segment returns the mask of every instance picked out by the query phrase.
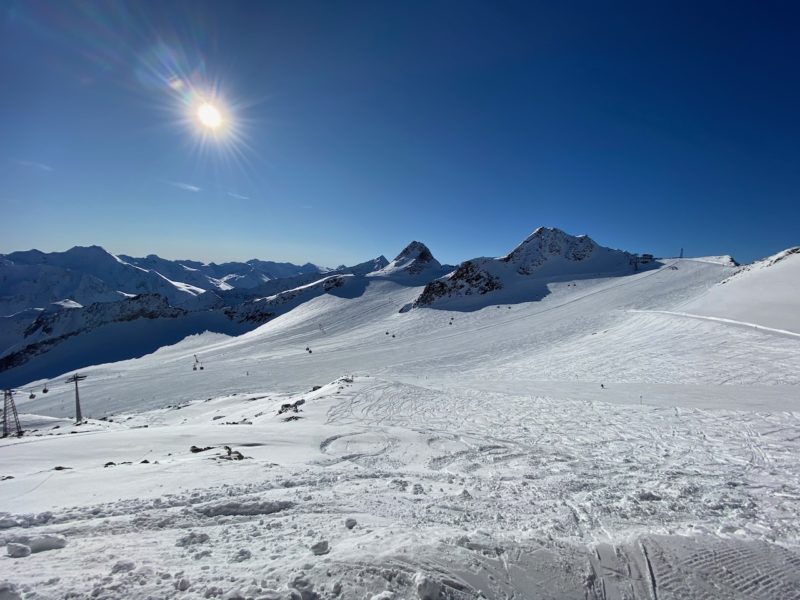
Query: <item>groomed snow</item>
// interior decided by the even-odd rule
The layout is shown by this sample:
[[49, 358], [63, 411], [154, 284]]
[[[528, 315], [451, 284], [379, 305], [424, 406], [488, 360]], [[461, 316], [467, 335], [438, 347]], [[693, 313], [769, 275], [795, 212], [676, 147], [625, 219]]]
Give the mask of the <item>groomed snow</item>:
[[[419, 308], [399, 313], [420, 294], [422, 288], [374, 278], [357, 297], [322, 294], [253, 331], [237, 337], [201, 334], [138, 359], [86, 368], [80, 399], [89, 424], [72, 426], [73, 390], [59, 378], [33, 400], [17, 396], [26, 436], [0, 441], [4, 479], [0, 483], [0, 531], [7, 542], [25, 546], [25, 538], [61, 534], [66, 545], [0, 561], [0, 578], [26, 597], [175, 598], [655, 598], [800, 598], [800, 339], [767, 328], [793, 330], [799, 301], [787, 295], [765, 316], [756, 305], [735, 319], [761, 328], [728, 323], [727, 303], [706, 300], [705, 310], [687, 308], [713, 296], [740, 295], [734, 266], [685, 259], [636, 275], [555, 281], [541, 301], [493, 305], [469, 312]], [[193, 371], [195, 353], [205, 369]], [[687, 318], [686, 312], [716, 319]]]

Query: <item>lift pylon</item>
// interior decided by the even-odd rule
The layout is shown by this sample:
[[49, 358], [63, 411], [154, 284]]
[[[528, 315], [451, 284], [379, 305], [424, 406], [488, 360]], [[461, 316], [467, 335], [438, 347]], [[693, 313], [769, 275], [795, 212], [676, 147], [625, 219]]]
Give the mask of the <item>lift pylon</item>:
[[15, 403], [13, 398], [13, 394], [11, 390], [4, 390], [3, 432], [2, 435], [3, 438], [11, 436], [12, 424], [16, 431], [15, 435], [18, 437], [22, 436], [23, 432], [20, 423]]

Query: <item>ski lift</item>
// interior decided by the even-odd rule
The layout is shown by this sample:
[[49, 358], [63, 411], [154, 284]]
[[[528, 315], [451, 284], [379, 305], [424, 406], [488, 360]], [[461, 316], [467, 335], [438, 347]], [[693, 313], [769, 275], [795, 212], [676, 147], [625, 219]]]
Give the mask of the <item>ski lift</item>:
[[193, 371], [201, 370], [204, 370], [204, 367], [195, 354], [194, 356], [195, 362], [193, 366]]
[[43, 394], [47, 394], [49, 390], [46, 385], [45, 385], [42, 391]]
[[32, 400], [36, 398], [35, 392], [34, 394], [32, 391], [29, 395], [29, 399]]

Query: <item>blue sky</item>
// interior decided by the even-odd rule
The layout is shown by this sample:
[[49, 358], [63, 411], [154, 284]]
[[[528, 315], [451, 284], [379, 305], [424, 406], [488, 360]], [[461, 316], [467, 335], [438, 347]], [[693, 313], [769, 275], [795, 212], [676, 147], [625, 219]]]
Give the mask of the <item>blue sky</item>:
[[[793, 2], [297, 2], [79, 3], [0, 0], [0, 253], [21, 249], [63, 250], [74, 245], [101, 244], [112, 252], [219, 261], [254, 257], [331, 265], [397, 253], [411, 238], [426, 242], [443, 263], [505, 253], [540, 224], [588, 234], [600, 243], [632, 251], [674, 256], [683, 245], [688, 255], [731, 254], [745, 262], [800, 243], [800, 78], [800, 9]], [[196, 100], [209, 97], [223, 110], [224, 132], [208, 136], [194, 118]]]

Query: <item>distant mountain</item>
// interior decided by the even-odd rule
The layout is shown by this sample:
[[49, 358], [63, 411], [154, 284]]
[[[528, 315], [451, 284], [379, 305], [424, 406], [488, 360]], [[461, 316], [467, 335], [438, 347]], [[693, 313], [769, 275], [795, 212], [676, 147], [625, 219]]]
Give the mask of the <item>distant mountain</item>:
[[[298, 265], [253, 259], [243, 263], [233, 262], [218, 264], [185, 260], [173, 261], [152, 254], [142, 258], [111, 254], [99, 246], [73, 248], [64, 252], [45, 253], [35, 250], [0, 255], [0, 315], [9, 315], [32, 308], [44, 308], [55, 302], [71, 301], [83, 306], [99, 302], [114, 302], [140, 294], [159, 294], [175, 305], [179, 305], [206, 291], [223, 291], [238, 288], [252, 289], [270, 281], [303, 275], [318, 276], [330, 270], [309, 263]], [[364, 264], [363, 269], [373, 267], [372, 263]]]
[[[537, 299], [547, 293], [544, 279], [596, 275], [616, 275], [634, 272], [634, 254], [602, 247], [586, 235], [572, 236], [557, 228], [540, 227], [508, 254], [498, 258], [483, 257], [465, 261], [445, 277], [429, 282], [413, 306], [433, 306], [446, 302], [459, 304], [464, 307], [499, 301], [505, 302]], [[493, 297], [484, 299], [475, 299], [489, 294]]]
[[[49, 365], [54, 372], [109, 358], [111, 350], [115, 359], [136, 357], [206, 330], [237, 336], [324, 294], [350, 300], [361, 296], [372, 282], [390, 282], [421, 291], [412, 306], [473, 309], [489, 303], [532, 301], [547, 295], [547, 281], [563, 278], [632, 274], [634, 255], [600, 246], [586, 236], [572, 236], [554, 228], [539, 228], [505, 257], [472, 259], [456, 267], [441, 264], [423, 242], [412, 241], [390, 262], [383, 255], [356, 265], [325, 269], [309, 263], [302, 265], [255, 260], [217, 264], [185, 260], [172, 261], [151, 254], [143, 258], [116, 256], [99, 247], [77, 247], [63, 253], [21, 252], [0, 256], [0, 316], [0, 343], [0, 372], [11, 383], [36, 372], [36, 364]], [[397, 306], [407, 311], [413, 304]]]
[[53, 312], [43, 311], [23, 332], [24, 342], [7, 349], [0, 360], [0, 371], [22, 364], [34, 356], [41, 354], [70, 337], [91, 331], [108, 323], [133, 321], [142, 318], [175, 318], [186, 315], [189, 311], [171, 306], [165, 297], [157, 294], [143, 294], [117, 302], [94, 303], [85, 308], [64, 310]]
[[[233, 306], [225, 308], [223, 312], [232, 320], [239, 323], [249, 322], [259, 325], [267, 322], [276, 316], [287, 312], [305, 302], [321, 295], [338, 291], [337, 295], [346, 295], [353, 297], [363, 291], [364, 281], [363, 276], [348, 274], [337, 274], [324, 277], [311, 283], [286, 290], [264, 298], [258, 298]], [[346, 287], [351, 289], [345, 291]]]
[[8, 315], [31, 308], [42, 308], [60, 300], [71, 300], [83, 305], [99, 302], [112, 302], [140, 294], [155, 293], [167, 298], [172, 304], [179, 304], [203, 292], [203, 288], [178, 280], [173, 280], [161, 273], [133, 265], [97, 246], [85, 247], [75, 247], [65, 252], [45, 253], [36, 250], [0, 255], [0, 315]]
[[360, 263], [351, 267], [347, 267], [343, 265], [337, 268], [336, 271], [340, 273], [350, 273], [356, 275], [364, 275], [382, 269], [388, 265], [389, 261], [382, 255], [374, 259]]
[[427, 246], [419, 241], [411, 241], [391, 262], [369, 274], [372, 276], [418, 280], [426, 281], [444, 274], [443, 266], [435, 258]]
[[151, 254], [144, 258], [138, 258], [121, 255], [122, 260], [143, 268], [157, 271], [168, 277], [187, 282], [207, 290], [213, 289], [224, 290], [235, 288], [253, 288], [267, 281], [307, 274], [320, 274], [329, 270], [310, 263], [299, 265], [287, 262], [283, 263], [253, 259], [245, 262], [205, 263], [189, 260], [167, 260]]
[[[18, 367], [68, 341], [78, 339], [108, 341], [108, 331], [114, 330], [118, 345], [131, 347], [131, 353], [156, 350], [158, 342], [173, 343], [183, 336], [208, 330], [231, 334], [243, 333], [317, 295], [330, 292], [355, 278], [362, 282], [348, 289], [358, 289], [368, 273], [384, 268], [389, 262], [383, 255], [350, 267], [342, 266], [333, 270], [307, 263], [303, 265], [254, 260], [243, 263], [206, 264], [195, 261], [171, 261], [151, 254], [144, 258], [112, 255], [99, 246], [77, 247], [63, 253], [17, 252], [0, 257], [0, 372]], [[143, 323], [151, 341], [140, 340]], [[117, 349], [117, 357], [127, 357]]]

